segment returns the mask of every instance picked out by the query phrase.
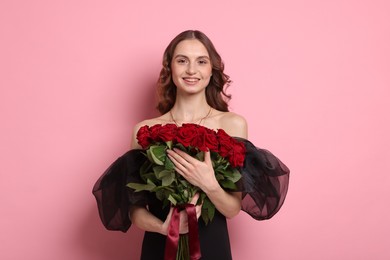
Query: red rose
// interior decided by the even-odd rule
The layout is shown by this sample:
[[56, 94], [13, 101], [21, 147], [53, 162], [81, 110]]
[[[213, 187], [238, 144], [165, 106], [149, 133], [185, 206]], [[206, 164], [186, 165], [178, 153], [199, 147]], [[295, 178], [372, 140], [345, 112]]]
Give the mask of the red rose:
[[218, 129], [217, 135], [217, 139], [218, 139], [220, 145], [219, 150], [219, 154], [223, 157], [228, 157], [232, 149], [232, 138], [222, 129]]
[[159, 137], [159, 133], [162, 126], [160, 125], [162, 124], [157, 124], [150, 127], [150, 134], [152, 141], [156, 141], [155, 142], [161, 141]]
[[191, 142], [191, 146], [193, 147], [197, 147], [197, 148], [202, 151], [206, 151], [208, 150], [208, 146], [207, 148], [205, 140], [206, 132], [206, 128], [197, 125], [195, 129], [196, 129], [196, 133], [194, 137]]
[[158, 138], [165, 142], [169, 141], [173, 141], [177, 133], [177, 126], [174, 124], [167, 124], [163, 126], [159, 129], [158, 136]]
[[176, 138], [177, 142], [182, 144], [187, 147], [191, 145], [194, 138], [196, 138], [197, 132], [196, 125], [192, 124], [183, 124], [182, 126], [177, 129], [177, 134]]
[[150, 144], [150, 131], [149, 126], [145, 125], [146, 126], [142, 126], [138, 131], [136, 136], [139, 144], [143, 149], [147, 148]]
[[205, 143], [208, 149], [212, 151], [217, 152], [218, 150], [218, 140], [216, 134], [217, 133], [213, 130], [206, 128], [205, 139]]
[[243, 166], [245, 158], [245, 153], [246, 151], [244, 143], [236, 141], [237, 140], [233, 139], [235, 141], [232, 147], [232, 149], [228, 159], [232, 167], [234, 167]]
[[245, 158], [245, 152], [246, 152], [244, 143], [240, 142], [239, 142], [227, 134], [224, 130], [220, 129], [219, 129], [217, 133], [218, 140], [220, 145], [219, 152], [219, 154], [223, 157], [227, 158], [232, 167], [234, 167], [243, 166], [243, 165]]

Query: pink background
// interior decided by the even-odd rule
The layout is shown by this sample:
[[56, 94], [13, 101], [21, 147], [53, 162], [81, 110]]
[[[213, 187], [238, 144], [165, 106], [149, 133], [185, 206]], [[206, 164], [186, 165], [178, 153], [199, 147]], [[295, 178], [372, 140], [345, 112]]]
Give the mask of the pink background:
[[133, 226], [127, 234], [106, 231], [100, 222], [91, 189], [95, 181], [110, 163], [129, 148], [132, 127], [136, 122], [154, 115], [153, 87], [158, 74], [163, 50], [174, 36], [185, 29], [200, 29], [210, 36], [225, 61], [226, 71], [234, 81], [229, 91], [233, 96], [230, 110], [246, 116], [249, 126], [249, 138], [258, 146], [271, 150], [287, 164], [292, 172], [289, 192], [284, 206], [274, 218], [268, 221], [258, 222], [243, 213], [229, 222], [234, 260], [363, 259], [390, 259], [389, 241], [390, 155], [389, 149], [390, 47], [390, 4], [387, 0], [277, 1], [137, 1], [60, 1], [32, 1], [10, 0], [0, 2], [0, 114], [1, 118], [0, 153], [0, 203], [1, 207], [0, 236], [0, 259], [69, 260], [138, 259], [142, 233]]

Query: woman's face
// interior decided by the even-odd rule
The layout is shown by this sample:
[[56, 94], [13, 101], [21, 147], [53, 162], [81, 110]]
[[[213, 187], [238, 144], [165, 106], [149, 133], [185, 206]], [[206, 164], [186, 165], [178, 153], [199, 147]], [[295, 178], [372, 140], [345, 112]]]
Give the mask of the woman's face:
[[182, 92], [190, 94], [195, 94], [200, 92], [204, 92], [205, 88], [208, 86], [212, 72], [212, 64], [206, 47], [197, 39], [191, 39], [187, 40], [183, 40], [176, 46], [171, 63], [172, 79], [177, 88], [178, 93]]

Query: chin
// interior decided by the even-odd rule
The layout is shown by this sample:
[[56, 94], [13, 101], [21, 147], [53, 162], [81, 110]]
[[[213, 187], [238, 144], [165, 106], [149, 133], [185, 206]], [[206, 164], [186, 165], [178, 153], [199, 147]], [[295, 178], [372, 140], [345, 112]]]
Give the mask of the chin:
[[193, 94], [204, 93], [205, 92], [205, 88], [203, 88], [192, 86], [187, 86], [181, 89], [182, 94], [183, 93], [189, 94]]

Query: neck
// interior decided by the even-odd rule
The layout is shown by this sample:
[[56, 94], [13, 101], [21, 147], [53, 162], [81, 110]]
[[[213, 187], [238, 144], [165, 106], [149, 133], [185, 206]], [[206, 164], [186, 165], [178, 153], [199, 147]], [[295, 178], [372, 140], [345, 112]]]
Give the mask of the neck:
[[206, 100], [204, 95], [203, 98], [190, 98], [184, 99], [182, 98], [176, 99], [176, 101], [170, 112], [174, 120], [179, 123], [195, 123], [200, 120], [210, 115], [211, 109]]

